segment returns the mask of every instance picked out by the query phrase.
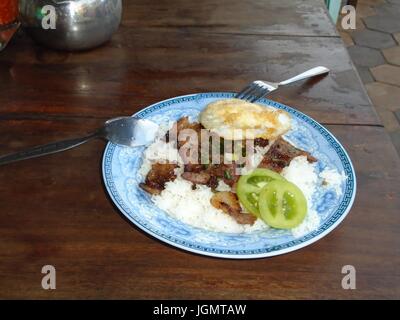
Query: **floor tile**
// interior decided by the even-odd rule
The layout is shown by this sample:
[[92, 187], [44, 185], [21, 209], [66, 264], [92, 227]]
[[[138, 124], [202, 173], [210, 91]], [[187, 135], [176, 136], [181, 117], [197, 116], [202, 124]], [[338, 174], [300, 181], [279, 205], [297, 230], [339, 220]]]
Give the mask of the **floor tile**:
[[376, 110], [381, 121], [387, 131], [390, 132], [400, 131], [400, 124], [393, 111], [385, 109], [386, 108], [376, 108]]
[[358, 0], [356, 23], [356, 30], [343, 30], [338, 22], [338, 29], [352, 59], [382, 122], [389, 134], [397, 151], [400, 155], [400, 40], [400, 0]]
[[365, 85], [368, 93], [373, 103], [377, 109], [384, 108], [388, 110], [395, 111], [400, 110], [400, 91], [398, 87], [378, 82], [374, 82]]
[[376, 15], [376, 12], [373, 6], [368, 4], [364, 4], [362, 1], [361, 3], [357, 4], [356, 9], [356, 15], [361, 18], [367, 17], [369, 16]]
[[374, 7], [379, 6], [386, 3], [387, 0], [359, 0], [357, 5], [361, 3], [364, 4], [374, 6]]
[[365, 25], [361, 17], [357, 17], [356, 20], [356, 30], [353, 31], [358, 31], [365, 30]]
[[399, 45], [400, 43], [400, 32], [398, 33], [394, 33], [393, 36], [398, 43]]
[[399, 155], [400, 155], [400, 130], [395, 132], [390, 132], [389, 134], [395, 147], [395, 148]]
[[375, 81], [368, 67], [356, 66], [357, 70], [363, 83], [365, 84], [370, 83]]
[[348, 32], [342, 31], [339, 32], [339, 33], [346, 47], [354, 45], [354, 42], [351, 36]]
[[394, 15], [379, 15], [367, 17], [363, 19], [364, 22], [367, 28], [380, 31], [389, 33], [393, 33], [400, 32], [400, 20], [397, 15], [400, 15], [400, 11]]
[[391, 35], [386, 33], [366, 29], [361, 31], [356, 31], [352, 33], [352, 37], [354, 41], [357, 45], [363, 46], [371, 48], [381, 49], [393, 47], [397, 44]]
[[394, 47], [382, 50], [384, 56], [387, 61], [391, 64], [399, 65], [400, 67], [400, 46], [395, 46], [397, 47]]
[[396, 111], [394, 113], [400, 125], [400, 110]]
[[377, 14], [377, 16], [381, 16], [388, 17], [388, 16], [395, 17], [399, 14], [400, 14], [400, 7], [398, 4], [392, 3], [388, 3], [384, 4], [380, 4], [382, 5], [376, 7], [375, 10]]
[[372, 67], [383, 64], [385, 64], [385, 61], [382, 55], [378, 50], [360, 46], [356, 45], [347, 48], [350, 55], [354, 63], [359, 66]]
[[373, 76], [376, 80], [376, 81], [390, 84], [395, 85], [399, 87], [398, 90], [400, 90], [400, 67], [386, 64], [385, 65], [381, 65], [373, 68], [370, 70]]

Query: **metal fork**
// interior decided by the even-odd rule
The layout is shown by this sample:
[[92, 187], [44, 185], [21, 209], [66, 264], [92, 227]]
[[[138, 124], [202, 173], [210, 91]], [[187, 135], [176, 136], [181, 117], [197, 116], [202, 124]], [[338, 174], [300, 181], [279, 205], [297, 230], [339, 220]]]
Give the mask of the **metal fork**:
[[289, 79], [278, 83], [263, 81], [260, 80], [254, 81], [237, 94], [236, 93], [235, 98], [245, 100], [250, 102], [254, 102], [260, 99], [269, 93], [277, 89], [282, 86], [298, 81], [315, 76], [324, 74], [329, 73], [330, 70], [327, 68], [322, 66], [318, 66]]

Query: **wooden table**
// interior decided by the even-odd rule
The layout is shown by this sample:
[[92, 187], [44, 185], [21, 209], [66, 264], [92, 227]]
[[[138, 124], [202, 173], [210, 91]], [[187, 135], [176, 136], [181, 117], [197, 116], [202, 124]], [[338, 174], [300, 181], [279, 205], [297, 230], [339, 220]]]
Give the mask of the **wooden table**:
[[[271, 98], [299, 109], [327, 126], [346, 147], [355, 166], [358, 180], [358, 191], [354, 206], [345, 221], [333, 232], [313, 245], [286, 255], [265, 259], [242, 261], [222, 260], [190, 254], [162, 244], [129, 224], [112, 204], [103, 185], [100, 167], [104, 143], [95, 141], [63, 153], [0, 167], [0, 298], [188, 298], [192, 299], [373, 298], [400, 298], [399, 250], [400, 200], [400, 161], [368, 98], [345, 48], [326, 12], [322, 0], [232, 0], [178, 1], [137, 0], [124, 2], [124, 20], [119, 30], [107, 45], [92, 51], [77, 53], [55, 52], [35, 45], [27, 36], [20, 34], [0, 56], [0, 153], [8, 153], [33, 145], [83, 134], [99, 125], [109, 117], [131, 114], [156, 101], [187, 93], [237, 90], [253, 79], [281, 80], [317, 65], [325, 65], [333, 72], [321, 80], [302, 83], [275, 92]], [[46, 291], [41, 288], [41, 267], [47, 264], [55, 265], [57, 272], [57, 289]], [[354, 265], [357, 271], [357, 290], [342, 290], [342, 265]]]

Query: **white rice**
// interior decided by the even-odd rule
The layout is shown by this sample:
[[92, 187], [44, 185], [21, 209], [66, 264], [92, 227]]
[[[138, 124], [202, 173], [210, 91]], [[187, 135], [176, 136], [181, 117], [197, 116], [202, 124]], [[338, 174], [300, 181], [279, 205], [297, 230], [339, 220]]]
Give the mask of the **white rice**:
[[[197, 185], [195, 190], [192, 189], [192, 183], [181, 178], [180, 175], [183, 171], [183, 165], [182, 161], [173, 145], [159, 139], [164, 135], [166, 130], [162, 130], [156, 141], [148, 147], [144, 153], [143, 163], [139, 171], [143, 181], [151, 167], [152, 163], [165, 161], [177, 163], [179, 167], [175, 171], [177, 178], [173, 181], [167, 183], [161, 194], [152, 196], [152, 201], [160, 208], [176, 219], [195, 227], [217, 232], [238, 233], [246, 233], [270, 228], [259, 218], [253, 226], [239, 224], [230, 216], [212, 206], [210, 200], [213, 195], [212, 189], [204, 185]], [[346, 177], [333, 169], [326, 169], [318, 175], [314, 164], [308, 162], [306, 156], [300, 156], [293, 159], [288, 167], [283, 169], [282, 174], [287, 180], [297, 185], [305, 195], [308, 205], [308, 212], [303, 222], [297, 227], [291, 230], [294, 237], [300, 237], [318, 228], [320, 224], [320, 217], [312, 206], [312, 196], [316, 189], [320, 185], [322, 180], [325, 182], [324, 188], [333, 188], [339, 194], [341, 184]], [[269, 146], [262, 148], [258, 147], [252, 162], [252, 166], [257, 167], [263, 156], [268, 150]], [[230, 191], [229, 187], [221, 180], [216, 191]]]
[[219, 180], [218, 185], [216, 189], [216, 191], [222, 192], [225, 191], [231, 191], [231, 187], [224, 182], [223, 180]]
[[168, 162], [183, 165], [183, 161], [179, 155], [178, 151], [173, 144], [173, 142], [168, 143], [162, 140], [162, 138], [168, 130], [168, 127], [164, 126], [160, 126], [155, 141], [146, 148], [143, 155], [143, 162], [139, 170], [139, 174], [144, 177], [145, 177], [150, 170], [153, 163], [159, 162], [160, 163], [164, 163]]
[[320, 218], [317, 212], [313, 209], [308, 209], [307, 215], [306, 216], [302, 223], [298, 226], [292, 229], [291, 228], [292, 235], [296, 238], [302, 237], [303, 236], [319, 228], [320, 222]]
[[197, 185], [196, 189], [192, 191], [192, 183], [179, 177], [172, 182], [167, 182], [165, 188], [160, 195], [151, 197], [155, 204], [176, 219], [193, 226], [212, 231], [220, 232], [237, 233], [250, 232], [267, 228], [267, 226], [260, 220], [256, 222], [253, 226], [239, 224], [230, 216], [212, 206], [210, 200], [213, 194], [210, 188], [203, 185]]
[[315, 164], [309, 163], [306, 156], [298, 156], [291, 161], [289, 166], [282, 170], [282, 176], [297, 186], [303, 193], [307, 201], [308, 209], [307, 215], [301, 224], [291, 230], [294, 237], [300, 237], [318, 228], [320, 224], [320, 218], [317, 213], [311, 205], [313, 193], [314, 193], [318, 183], [318, 176], [316, 172]]
[[281, 173], [283, 177], [297, 186], [303, 193], [307, 200], [308, 204], [312, 203], [311, 202], [312, 196], [315, 191], [318, 181], [318, 176], [315, 168], [315, 164], [309, 163], [306, 156], [298, 156], [291, 161], [289, 166], [284, 168]]
[[347, 179], [347, 177], [343, 172], [341, 173], [334, 169], [329, 168], [325, 168], [319, 175], [319, 177], [323, 179], [323, 183], [322, 183], [325, 188], [331, 188], [336, 192], [337, 196], [341, 196], [342, 194], [341, 184]]

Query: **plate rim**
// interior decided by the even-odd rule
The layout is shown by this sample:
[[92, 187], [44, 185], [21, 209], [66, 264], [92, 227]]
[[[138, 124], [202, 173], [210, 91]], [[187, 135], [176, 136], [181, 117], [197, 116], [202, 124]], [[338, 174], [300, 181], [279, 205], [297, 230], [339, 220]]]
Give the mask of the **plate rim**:
[[[219, 258], [239, 260], [248, 259], [257, 259], [281, 255], [301, 249], [314, 243], [324, 237], [337, 228], [339, 224], [343, 221], [350, 211], [354, 203], [357, 189], [357, 181], [354, 166], [346, 150], [338, 140], [327, 128], [311, 117], [294, 108], [278, 102], [264, 98], [259, 100], [279, 109], [287, 109], [295, 112], [321, 127], [337, 144], [343, 153], [349, 163], [353, 179], [353, 186], [351, 198], [343, 212], [337, 220], [333, 222], [330, 226], [315, 236], [298, 244], [286, 248], [259, 253], [245, 254], [235, 254], [212, 252], [198, 249], [172, 241], [156, 233], [142, 225], [127, 212], [125, 210], [115, 198], [113, 193], [109, 186], [106, 171], [107, 151], [111, 148], [117, 146], [109, 141], [105, 146], [102, 159], [102, 170], [103, 182], [110, 198], [117, 207], [122, 215], [142, 231], [158, 240], [185, 251], [205, 256]], [[170, 98], [156, 102], [136, 112], [131, 116], [145, 115], [148, 110], [158, 105], [163, 105], [172, 100], [182, 99], [197, 96], [214, 96], [231, 97], [236, 93], [232, 92], [218, 92], [205, 92], [182, 95]]]

